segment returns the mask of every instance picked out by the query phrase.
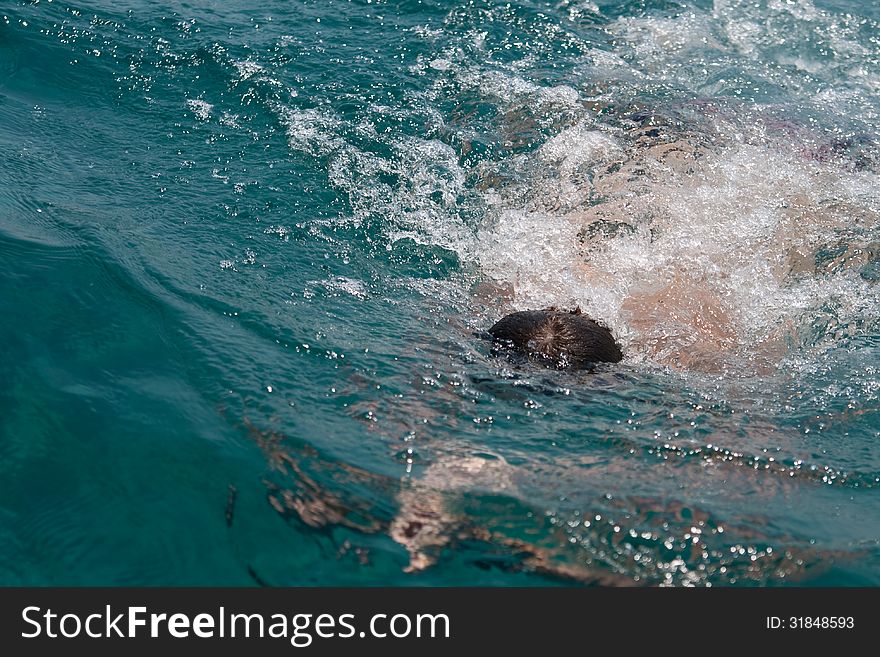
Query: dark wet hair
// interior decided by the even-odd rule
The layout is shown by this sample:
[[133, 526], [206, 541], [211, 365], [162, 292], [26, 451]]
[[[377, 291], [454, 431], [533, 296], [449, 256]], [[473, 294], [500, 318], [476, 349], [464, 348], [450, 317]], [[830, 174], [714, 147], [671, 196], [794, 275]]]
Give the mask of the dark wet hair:
[[504, 317], [492, 326], [488, 332], [496, 344], [549, 366], [561, 369], [582, 369], [596, 362], [619, 362], [622, 358], [622, 353], [610, 330], [582, 313], [579, 308], [574, 311], [562, 311], [552, 308], [543, 310], [514, 312]]

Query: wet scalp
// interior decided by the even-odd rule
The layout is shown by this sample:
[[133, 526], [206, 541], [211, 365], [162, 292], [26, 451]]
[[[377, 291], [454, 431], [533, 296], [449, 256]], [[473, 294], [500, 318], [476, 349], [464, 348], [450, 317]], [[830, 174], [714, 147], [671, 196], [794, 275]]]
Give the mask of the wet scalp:
[[504, 317], [488, 330], [495, 343], [547, 365], [560, 369], [582, 369], [596, 362], [619, 362], [622, 358], [622, 353], [611, 332], [608, 328], [581, 313], [580, 309], [568, 312], [552, 308], [543, 310], [514, 312]]

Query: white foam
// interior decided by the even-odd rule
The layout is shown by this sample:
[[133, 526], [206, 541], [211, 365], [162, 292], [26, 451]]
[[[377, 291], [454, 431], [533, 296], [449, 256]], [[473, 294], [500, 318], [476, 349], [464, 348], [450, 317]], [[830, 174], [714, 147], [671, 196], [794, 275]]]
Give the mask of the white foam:
[[329, 178], [334, 187], [347, 196], [352, 209], [350, 219], [358, 224], [371, 218], [379, 218], [385, 229], [385, 235], [392, 241], [408, 238], [418, 243], [440, 246], [466, 255], [473, 244], [473, 232], [461, 218], [462, 200], [468, 192], [465, 186], [466, 175], [453, 148], [441, 141], [412, 137], [401, 137], [392, 142], [393, 157], [387, 158], [363, 151], [347, 143], [337, 149], [330, 163]]
[[344, 146], [345, 142], [338, 134], [340, 125], [339, 121], [330, 115], [315, 109], [300, 109], [289, 107], [284, 107], [279, 110], [281, 120], [285, 124], [289, 147], [293, 150], [302, 152], [314, 156], [326, 155], [335, 151]]
[[322, 286], [333, 294], [340, 292], [353, 296], [360, 299], [366, 299], [368, 295], [366, 285], [361, 281], [342, 276], [334, 277], [336, 278], [320, 281], [310, 281], [310, 284]]
[[201, 99], [187, 99], [186, 102], [188, 108], [198, 120], [204, 122], [210, 120], [214, 107], [213, 105]]
[[561, 132], [544, 143], [538, 150], [539, 156], [546, 161], [558, 163], [562, 172], [571, 171], [585, 164], [596, 164], [619, 152], [620, 148], [615, 139], [600, 131], [583, 124], [579, 124]]
[[233, 64], [239, 76], [240, 81], [246, 80], [264, 71], [264, 67], [259, 63], [249, 60], [242, 61], [234, 61]]

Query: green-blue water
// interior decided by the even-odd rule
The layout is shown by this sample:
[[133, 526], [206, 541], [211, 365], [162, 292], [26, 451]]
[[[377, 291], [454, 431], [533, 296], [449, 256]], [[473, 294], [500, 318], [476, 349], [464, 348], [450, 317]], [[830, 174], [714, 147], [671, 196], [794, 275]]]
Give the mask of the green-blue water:
[[[602, 583], [880, 585], [880, 190], [880, 10], [857, 0], [550, 2], [296, 1], [1, 1], [0, 21], [0, 584], [522, 585]], [[577, 304], [608, 322], [625, 344], [625, 362], [582, 373], [555, 372], [494, 357], [479, 333], [511, 308]], [[670, 281], [676, 266], [712, 289], [732, 317], [741, 347], [720, 368], [674, 367], [648, 348], [667, 338], [686, 352], [695, 348], [658, 328], [639, 329], [623, 300], [646, 275]], [[610, 239], [593, 261], [610, 279], [578, 274], [583, 253], [570, 232], [572, 212], [600, 204], [597, 156], [583, 153], [604, 138], [613, 152], [634, 152], [634, 128], [659, 125], [660, 139], [698, 142], [706, 153], [683, 169], [638, 169], [611, 193], [629, 217], [636, 202], [671, 224], [660, 236], [646, 229]], [[767, 368], [745, 355], [780, 326], [785, 336]], [[798, 242], [798, 266], [782, 252]]]

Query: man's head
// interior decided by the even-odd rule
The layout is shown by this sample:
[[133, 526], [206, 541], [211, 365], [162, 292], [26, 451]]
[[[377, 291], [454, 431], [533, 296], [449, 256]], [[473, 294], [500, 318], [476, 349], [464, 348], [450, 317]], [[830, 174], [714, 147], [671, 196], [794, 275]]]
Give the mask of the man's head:
[[581, 313], [580, 309], [570, 312], [561, 311], [551, 308], [544, 310], [515, 312], [504, 317], [489, 329], [494, 342], [551, 367], [562, 369], [582, 369], [596, 362], [619, 362], [622, 358], [622, 354], [609, 329]]

